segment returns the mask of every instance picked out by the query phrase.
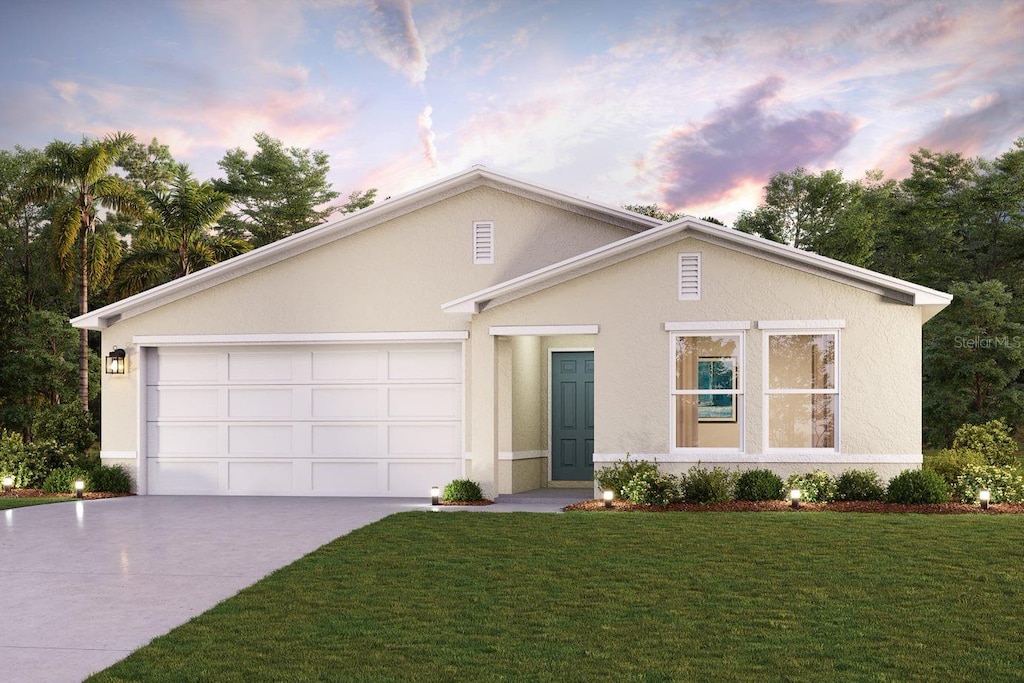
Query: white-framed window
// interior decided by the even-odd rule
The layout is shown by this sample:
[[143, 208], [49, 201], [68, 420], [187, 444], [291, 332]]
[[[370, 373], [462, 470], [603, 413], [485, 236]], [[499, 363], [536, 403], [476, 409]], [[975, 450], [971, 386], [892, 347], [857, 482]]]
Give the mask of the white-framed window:
[[473, 264], [494, 264], [494, 221], [478, 221], [473, 223]]
[[701, 299], [701, 253], [678, 253], [678, 300], [683, 301]]
[[766, 452], [835, 452], [839, 450], [840, 404], [839, 354], [839, 329], [774, 329], [764, 332], [764, 435]]
[[677, 331], [671, 334], [670, 427], [670, 444], [672, 452], [742, 452], [744, 448], [744, 350], [745, 334], [742, 330], [730, 331], [701, 331]]

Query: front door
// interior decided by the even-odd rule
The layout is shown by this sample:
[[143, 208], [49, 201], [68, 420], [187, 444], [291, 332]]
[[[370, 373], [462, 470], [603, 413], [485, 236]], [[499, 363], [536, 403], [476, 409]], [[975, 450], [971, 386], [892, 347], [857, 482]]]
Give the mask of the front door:
[[552, 463], [552, 479], [564, 481], [588, 481], [594, 478], [593, 454], [594, 450], [594, 357], [592, 351], [578, 352], [556, 352], [552, 354], [552, 437], [551, 441]]

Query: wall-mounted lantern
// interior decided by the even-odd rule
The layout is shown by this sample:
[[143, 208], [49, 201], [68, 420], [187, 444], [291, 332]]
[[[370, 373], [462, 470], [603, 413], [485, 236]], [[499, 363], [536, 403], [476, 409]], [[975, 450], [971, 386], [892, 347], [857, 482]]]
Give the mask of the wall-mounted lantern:
[[105, 370], [106, 374], [121, 375], [125, 374], [126, 360], [126, 351], [115, 346], [108, 354], [105, 361]]

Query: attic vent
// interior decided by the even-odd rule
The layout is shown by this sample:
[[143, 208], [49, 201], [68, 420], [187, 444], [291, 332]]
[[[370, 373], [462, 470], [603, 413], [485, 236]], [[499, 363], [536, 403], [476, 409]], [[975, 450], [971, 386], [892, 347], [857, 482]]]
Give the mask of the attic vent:
[[493, 264], [494, 260], [494, 223], [490, 221], [485, 222], [475, 222], [473, 226], [473, 260], [474, 264]]
[[680, 301], [693, 300], [700, 300], [701, 296], [701, 253], [679, 253], [678, 295]]

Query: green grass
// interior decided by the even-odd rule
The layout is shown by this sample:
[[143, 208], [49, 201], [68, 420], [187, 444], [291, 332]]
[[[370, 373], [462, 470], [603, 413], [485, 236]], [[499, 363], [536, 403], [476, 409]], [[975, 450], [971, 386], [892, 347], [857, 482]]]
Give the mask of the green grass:
[[14, 508], [69, 501], [73, 499], [66, 497], [47, 497], [25, 498], [8, 498], [0, 497], [0, 510], [5, 510]]
[[1024, 613], [1024, 537], [1020, 517], [770, 513], [498, 515], [492, 513], [400, 513], [332, 542], [160, 638], [90, 680], [282, 680], [808, 680], [1019, 680], [1024, 662], [1019, 616]]

